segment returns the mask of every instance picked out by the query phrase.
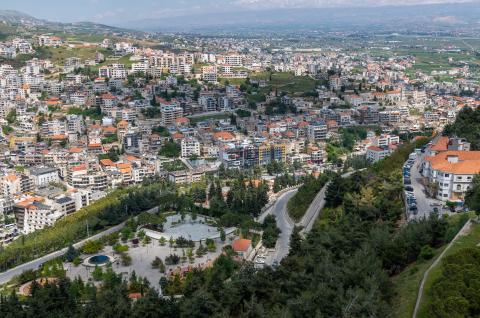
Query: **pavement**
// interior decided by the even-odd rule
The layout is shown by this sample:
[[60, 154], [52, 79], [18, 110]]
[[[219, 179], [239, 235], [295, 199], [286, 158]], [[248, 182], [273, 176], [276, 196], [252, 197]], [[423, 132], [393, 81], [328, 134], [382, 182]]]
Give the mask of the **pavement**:
[[[146, 245], [140, 244], [134, 248], [131, 242], [126, 243], [130, 249], [126, 252], [132, 259], [132, 264], [128, 266], [123, 266], [120, 260], [120, 256], [116, 255], [111, 246], [107, 246], [98, 254], [109, 255], [115, 255], [117, 260], [112, 266], [113, 271], [128, 279], [134, 270], [138, 278], [139, 276], [147, 279], [152, 287], [161, 292], [159, 282], [160, 278], [173, 271], [188, 267], [203, 267], [217, 258], [221, 254], [223, 245], [231, 242], [234, 236], [229, 236], [229, 239], [223, 244], [219, 239], [215, 240], [216, 244], [216, 252], [209, 252], [205, 255], [199, 258], [195, 257], [193, 263], [189, 263], [188, 259], [185, 263], [176, 265], [166, 265], [166, 274], [160, 273], [158, 269], [153, 269], [151, 265], [156, 256], [163, 260], [171, 254], [176, 254], [181, 257], [187, 254], [188, 248], [171, 248], [167, 242], [165, 246], [161, 246], [157, 240], [152, 240], [152, 242]], [[81, 277], [84, 281], [88, 281], [91, 277], [91, 273], [95, 267], [86, 267], [83, 265], [75, 266], [71, 263], [65, 263], [66, 275], [71, 279]], [[200, 245], [197, 242], [193, 252]], [[85, 258], [92, 255], [81, 255]]]
[[[327, 182], [324, 186], [318, 193], [307, 210], [301, 221], [295, 225], [303, 227], [302, 234], [310, 232], [314, 224], [325, 204], [326, 191], [330, 182]], [[341, 174], [341, 178], [346, 178], [350, 176], [357, 171], [353, 171]], [[358, 171], [364, 170], [363, 168]]]
[[[44, 263], [61, 256], [65, 254], [68, 248], [69, 247], [64, 248], [56, 251], [31, 261], [17, 266], [4, 272], [0, 273], [0, 285], [7, 283], [15, 276], [19, 275], [25, 271], [30, 270], [36, 270]], [[96, 240], [120, 230], [125, 226], [125, 222], [123, 222], [106, 230], [91, 236], [72, 245], [77, 249], [81, 248], [87, 241], [92, 240]], [[149, 213], [157, 212], [158, 208], [156, 207], [147, 211]]]
[[425, 190], [424, 186], [421, 182], [422, 176], [419, 171], [421, 162], [425, 154], [422, 154], [417, 157], [411, 169], [411, 185], [414, 190], [414, 194], [417, 201], [417, 205], [418, 211], [417, 215], [410, 214], [408, 219], [417, 219], [428, 218], [430, 214], [433, 210], [433, 207], [429, 204], [436, 202], [441, 202], [441, 201], [428, 197]]
[[[271, 213], [276, 216], [277, 227], [282, 231], [278, 239], [274, 252], [270, 254], [265, 263], [266, 265], [271, 265], [275, 262], [280, 262], [286, 255], [287, 257], [289, 251], [290, 237], [295, 226], [299, 226], [303, 227], [301, 234], [304, 234], [310, 232], [314, 224], [325, 204], [325, 197], [327, 188], [329, 183], [326, 183], [316, 196], [307, 210], [301, 221], [295, 224], [288, 214], [287, 207], [288, 201], [294, 196], [298, 189], [293, 189], [286, 192], [277, 198], [276, 203], [271, 208]], [[348, 177], [357, 171], [352, 171], [342, 175], [343, 178]]]
[[290, 246], [290, 237], [293, 231], [294, 226], [294, 222], [289, 216], [287, 210], [287, 204], [290, 199], [297, 193], [298, 189], [293, 189], [287, 192], [286, 192], [280, 196], [272, 207], [272, 213], [276, 218], [277, 227], [279, 228], [281, 232], [277, 241], [276, 245], [275, 250], [267, 259], [265, 263], [268, 265], [272, 265], [275, 261], [280, 262], [284, 257], [288, 255]]

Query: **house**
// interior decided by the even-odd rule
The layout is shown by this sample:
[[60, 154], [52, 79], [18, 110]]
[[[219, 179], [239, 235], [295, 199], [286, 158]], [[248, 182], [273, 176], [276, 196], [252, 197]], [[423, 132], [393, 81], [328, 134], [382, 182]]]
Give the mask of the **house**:
[[430, 184], [435, 184], [437, 192], [436, 195], [438, 199], [445, 201], [463, 201], [465, 197], [466, 192], [471, 188], [474, 176], [480, 172], [480, 151], [469, 151], [447, 150], [439, 153], [433, 156], [426, 157], [422, 164], [422, 175], [427, 179]]
[[367, 159], [371, 162], [376, 162], [381, 160], [388, 156], [390, 153], [390, 149], [387, 147], [383, 147], [373, 146], [373, 145], [369, 147], [368, 146], [366, 155]]
[[251, 240], [245, 239], [237, 239], [232, 242], [232, 247], [233, 249], [241, 258], [246, 259], [250, 254], [252, 250], [252, 244]]

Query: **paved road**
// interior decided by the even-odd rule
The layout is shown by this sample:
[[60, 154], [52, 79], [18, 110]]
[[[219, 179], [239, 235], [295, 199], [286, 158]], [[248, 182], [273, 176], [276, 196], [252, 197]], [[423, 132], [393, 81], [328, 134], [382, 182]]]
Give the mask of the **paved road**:
[[424, 218], [429, 216], [433, 209], [430, 204], [434, 202], [439, 202], [437, 200], [427, 197], [424, 187], [421, 182], [422, 176], [419, 171], [421, 162], [425, 154], [421, 154], [423, 155], [418, 156], [414, 164], [411, 169], [411, 178], [412, 186], [414, 190], [414, 194], [417, 201], [418, 214], [416, 215], [411, 214], [408, 219], [419, 219]]
[[275, 261], [280, 262], [284, 257], [288, 255], [289, 250], [290, 238], [294, 227], [294, 223], [289, 216], [287, 210], [287, 204], [290, 199], [294, 196], [298, 189], [294, 189], [287, 192], [280, 196], [272, 208], [272, 213], [276, 218], [277, 227], [281, 230], [281, 232], [277, 241], [274, 254], [267, 262], [271, 265]]
[[[4, 284], [10, 281], [13, 277], [18, 275], [27, 270], [33, 270], [37, 269], [44, 263], [51, 260], [61, 256], [66, 253], [68, 248], [63, 248], [34, 260], [17, 266], [4, 272], [0, 273], [0, 284]], [[125, 226], [125, 221], [119, 224], [108, 229], [104, 231], [91, 236], [88, 238], [78, 242], [72, 245], [77, 249], [80, 248], [84, 245], [86, 241], [91, 240], [95, 240], [103, 237], [120, 230]], [[152, 213], [158, 210], [154, 208], [147, 211], [148, 213]]]
[[304, 227], [301, 232], [302, 234], [310, 232], [320, 212], [323, 208], [325, 204], [325, 198], [327, 187], [328, 189], [329, 181], [324, 186], [319, 192], [316, 196], [307, 210], [301, 221], [296, 225]]
[[[327, 187], [328, 189], [329, 181], [319, 192], [314, 199], [300, 222], [295, 225], [303, 227], [302, 234], [310, 232], [314, 224], [325, 204], [325, 198]], [[341, 175], [342, 178], [346, 178], [352, 175], [356, 171], [352, 171]], [[360, 171], [365, 169], [361, 169], [357, 170]]]

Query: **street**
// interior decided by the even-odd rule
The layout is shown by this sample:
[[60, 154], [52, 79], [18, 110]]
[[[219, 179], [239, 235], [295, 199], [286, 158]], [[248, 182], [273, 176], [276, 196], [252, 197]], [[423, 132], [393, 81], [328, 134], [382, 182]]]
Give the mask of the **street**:
[[290, 237], [292, 233], [294, 227], [294, 223], [289, 216], [287, 210], [287, 204], [291, 197], [293, 197], [298, 190], [299, 189], [294, 189], [285, 193], [279, 197], [272, 208], [272, 213], [276, 218], [277, 227], [279, 228], [281, 232], [278, 239], [276, 244], [275, 251], [266, 261], [267, 265], [272, 265], [275, 261], [279, 262], [288, 254], [289, 250]]

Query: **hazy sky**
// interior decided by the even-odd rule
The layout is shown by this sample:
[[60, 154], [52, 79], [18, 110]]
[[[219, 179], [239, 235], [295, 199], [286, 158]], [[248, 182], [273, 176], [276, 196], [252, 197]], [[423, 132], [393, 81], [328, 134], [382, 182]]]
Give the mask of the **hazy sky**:
[[180, 16], [210, 12], [245, 10], [253, 10], [273, 8], [298, 8], [352, 6], [406, 5], [436, 3], [478, 2], [480, 5], [480, 0], [348, 0], [0, 0], [0, 9], [11, 9], [21, 11], [36, 17], [56, 21], [68, 22], [81, 21], [90, 21], [113, 24], [150, 18], [160, 19], [164, 17]]

